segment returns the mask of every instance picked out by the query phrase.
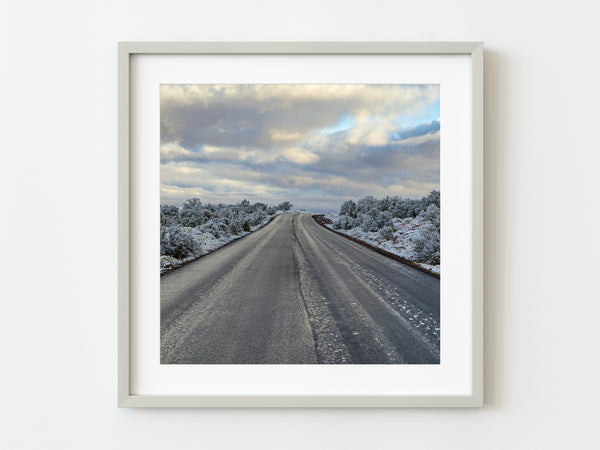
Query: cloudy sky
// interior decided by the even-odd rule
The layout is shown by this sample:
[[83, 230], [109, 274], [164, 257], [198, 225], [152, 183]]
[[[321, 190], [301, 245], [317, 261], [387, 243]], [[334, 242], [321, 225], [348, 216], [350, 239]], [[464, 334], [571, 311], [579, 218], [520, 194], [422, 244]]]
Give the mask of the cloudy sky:
[[288, 200], [296, 207], [318, 212], [338, 209], [343, 201], [367, 196], [400, 195], [406, 197], [420, 197], [439, 187], [440, 117], [440, 85], [161, 85], [160, 95], [161, 107], [161, 203], [180, 204], [188, 198], [197, 197], [208, 203], [235, 203], [245, 199], [273, 204]]

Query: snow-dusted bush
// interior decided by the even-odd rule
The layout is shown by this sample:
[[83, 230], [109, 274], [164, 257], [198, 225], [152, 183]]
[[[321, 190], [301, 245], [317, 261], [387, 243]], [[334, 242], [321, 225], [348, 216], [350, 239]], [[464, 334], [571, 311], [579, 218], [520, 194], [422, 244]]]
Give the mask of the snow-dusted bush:
[[160, 268], [163, 269], [170, 269], [173, 267], [177, 266], [179, 262], [179, 260], [171, 256], [166, 256], [162, 255], [160, 259]]
[[433, 264], [440, 264], [440, 234], [439, 229], [430, 223], [425, 223], [419, 227], [419, 228], [414, 239], [414, 255], [418, 261]]
[[340, 230], [347, 230], [351, 228], [352, 228], [353, 222], [354, 221], [347, 216], [343, 215], [344, 216], [339, 216], [335, 218], [332, 221], [334, 230], [335, 229]]
[[371, 212], [371, 216], [374, 223], [377, 229], [381, 229], [385, 227], [389, 227], [393, 225], [392, 216], [388, 211], [383, 211], [377, 210]]
[[374, 219], [371, 215], [367, 214], [361, 214], [358, 219], [360, 220], [356, 221], [360, 224], [360, 226], [364, 232], [373, 232], [378, 231], [378, 227]]
[[366, 197], [359, 199], [356, 204], [356, 217], [361, 217], [361, 215], [370, 215], [378, 211], [378, 202], [376, 198], [372, 196], [366, 196]]
[[418, 218], [423, 224], [419, 228], [414, 241], [414, 249], [415, 255], [420, 261], [432, 264], [440, 264], [440, 210], [436, 203], [431, 202], [427, 209], [419, 214]]
[[394, 237], [394, 229], [390, 226], [385, 226], [379, 230], [379, 237], [383, 239], [384, 240], [392, 240]]
[[344, 216], [348, 216], [354, 218], [356, 217], [356, 210], [357, 206], [355, 202], [351, 200], [347, 200], [349, 201], [344, 202], [341, 207], [340, 210], [340, 215]]
[[250, 221], [251, 226], [256, 226], [260, 224], [263, 220], [267, 218], [267, 215], [265, 211], [261, 209], [259, 209], [253, 213], [251, 218]]
[[189, 227], [196, 227], [204, 223], [209, 220], [211, 216], [208, 210], [204, 207], [199, 199], [193, 198], [185, 201], [179, 214], [179, 223], [184, 226]]
[[431, 191], [429, 195], [428, 196], [423, 198], [422, 201], [425, 206], [429, 206], [431, 204], [435, 204], [438, 208], [438, 210], [441, 206], [441, 198], [440, 191]]
[[229, 220], [229, 229], [230, 233], [234, 235], [238, 235], [242, 233], [243, 229], [243, 222], [238, 218], [234, 218]]
[[161, 227], [161, 255], [174, 257], [181, 260], [191, 256], [195, 256], [200, 251], [200, 244], [191, 232], [191, 230], [176, 226], [169, 227]]
[[421, 212], [418, 217], [421, 221], [425, 221], [429, 222], [435, 226], [439, 229], [440, 227], [440, 209], [436, 204], [432, 203], [428, 207], [425, 211]]
[[230, 231], [228, 225], [221, 219], [217, 218], [213, 218], [208, 221], [199, 227], [198, 228], [200, 232], [207, 233], [211, 233], [214, 237], [218, 239], [222, 237], [230, 235]]
[[170, 226], [174, 225], [178, 223], [179, 210], [176, 206], [170, 205], [160, 205], [160, 217], [162, 226]]

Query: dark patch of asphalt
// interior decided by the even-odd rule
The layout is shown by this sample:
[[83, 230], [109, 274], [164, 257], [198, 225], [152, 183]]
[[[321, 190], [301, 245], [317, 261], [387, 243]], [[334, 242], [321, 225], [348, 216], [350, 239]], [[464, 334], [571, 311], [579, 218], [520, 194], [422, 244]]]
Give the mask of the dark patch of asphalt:
[[440, 360], [440, 280], [384, 256], [321, 227], [307, 214], [286, 214], [276, 218], [271, 224], [219, 250], [161, 277], [161, 364], [438, 364]]

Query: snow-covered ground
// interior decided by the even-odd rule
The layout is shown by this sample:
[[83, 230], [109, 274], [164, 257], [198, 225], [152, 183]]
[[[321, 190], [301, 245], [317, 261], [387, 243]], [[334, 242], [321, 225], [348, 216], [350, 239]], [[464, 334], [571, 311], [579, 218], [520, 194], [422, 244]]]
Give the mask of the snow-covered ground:
[[[410, 218], [402, 219], [394, 218], [393, 223], [393, 239], [386, 239], [378, 232], [365, 232], [359, 227], [347, 230], [335, 229], [335, 231], [340, 232], [404, 258], [417, 264], [421, 267], [435, 273], [440, 273], [440, 265], [433, 265], [417, 261], [413, 250], [414, 246], [413, 240], [419, 228], [424, 223], [418, 218]], [[160, 270], [162, 274], [205, 255], [227, 244], [263, 227], [279, 214], [294, 214], [307, 211], [278, 211], [273, 215], [265, 218], [259, 225], [252, 227], [250, 232], [242, 232], [237, 235], [229, 235], [215, 238], [213, 234], [201, 232], [194, 228], [188, 228], [200, 244], [200, 249], [195, 256], [191, 256], [181, 260], [170, 256], [161, 256], [160, 265]], [[333, 221], [340, 216], [336, 213], [329, 213], [325, 217]], [[325, 224], [329, 228], [334, 229], [332, 224]]]
[[[414, 245], [413, 241], [418, 229], [423, 223], [417, 218], [398, 219], [393, 219], [394, 229], [392, 239], [384, 239], [379, 232], [366, 232], [359, 228], [354, 228], [347, 230], [339, 229], [335, 229], [335, 231], [351, 236], [357, 239], [411, 261], [428, 270], [435, 273], [440, 273], [440, 265], [435, 265], [424, 263], [417, 261], [414, 252]], [[333, 221], [340, 216], [336, 213], [329, 213], [325, 217]], [[327, 224], [326, 226], [334, 230], [333, 224]]]
[[251, 228], [251, 231], [247, 232], [242, 232], [237, 235], [231, 235], [215, 238], [213, 234], [200, 232], [196, 229], [192, 228], [189, 229], [197, 240], [198, 240], [201, 246], [197, 255], [188, 257], [184, 259], [179, 259], [169, 256], [161, 255], [160, 264], [160, 273], [162, 274], [205, 255], [231, 242], [241, 238], [261, 228], [270, 222], [274, 218], [279, 215], [286, 213], [283, 211], [277, 211], [276, 213], [266, 218], [258, 225]]

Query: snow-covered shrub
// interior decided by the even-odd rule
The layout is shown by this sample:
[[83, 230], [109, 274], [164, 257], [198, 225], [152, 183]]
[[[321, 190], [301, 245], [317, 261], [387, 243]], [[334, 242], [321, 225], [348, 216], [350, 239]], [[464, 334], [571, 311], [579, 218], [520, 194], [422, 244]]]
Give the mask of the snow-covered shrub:
[[242, 233], [243, 229], [243, 224], [239, 219], [235, 218], [229, 221], [229, 230], [231, 234], [238, 235]]
[[349, 217], [344, 215], [345, 216], [339, 216], [334, 219], [333, 218], [332, 224], [333, 222], [333, 228], [339, 230], [347, 230], [351, 228], [352, 228], [352, 221]]
[[379, 226], [377, 221], [376, 218], [369, 214], [361, 214], [360, 219], [360, 225], [363, 231], [366, 232], [375, 232], [379, 230]]
[[353, 200], [349, 200], [345, 202], [341, 205], [340, 211], [340, 215], [347, 216], [354, 218], [356, 217], [356, 204]]
[[254, 212], [249, 220], [250, 220], [250, 225], [252, 226], [256, 226], [260, 224], [267, 216], [263, 209], [259, 209]]
[[414, 249], [415, 255], [420, 261], [432, 264], [440, 264], [440, 210], [436, 203], [431, 202], [426, 210], [421, 212], [417, 219], [424, 223], [419, 228], [415, 237], [414, 244]]
[[179, 261], [179, 260], [171, 256], [166, 256], [162, 255], [160, 259], [160, 268], [163, 269], [169, 269], [175, 266], [176, 266]]
[[441, 198], [440, 191], [431, 191], [430, 194], [422, 199], [422, 202], [425, 207], [427, 207], [431, 204], [435, 204], [438, 208], [438, 210], [441, 206]]
[[188, 229], [176, 226], [170, 227], [161, 227], [161, 255], [170, 256], [181, 260], [191, 256], [195, 256], [200, 251], [200, 243]]
[[214, 237], [218, 239], [222, 237], [226, 237], [230, 235], [229, 227], [224, 221], [217, 218], [213, 218], [199, 227], [198, 228], [200, 232], [205, 233], [211, 233]]
[[178, 223], [179, 209], [178, 207], [171, 205], [160, 205], [160, 221], [161, 225], [166, 226], [170, 226], [174, 225]]
[[184, 226], [189, 227], [196, 227], [208, 221], [211, 216], [208, 210], [204, 207], [199, 199], [193, 198], [185, 201], [179, 214], [179, 223]]
[[425, 221], [429, 222], [435, 226], [439, 229], [440, 227], [440, 209], [435, 203], [431, 203], [425, 211], [421, 212], [418, 217], [421, 221]]
[[376, 210], [378, 211], [372, 211], [372, 216], [375, 227], [379, 230], [385, 227], [390, 227], [393, 223], [392, 218], [390, 213], [386, 211], [382, 211]]
[[379, 237], [383, 239], [384, 240], [392, 240], [394, 237], [394, 229], [390, 226], [385, 226], [379, 230]]
[[419, 227], [414, 239], [414, 254], [418, 261], [436, 265], [440, 263], [440, 235], [439, 228], [430, 223], [425, 223]]

